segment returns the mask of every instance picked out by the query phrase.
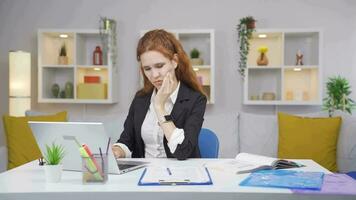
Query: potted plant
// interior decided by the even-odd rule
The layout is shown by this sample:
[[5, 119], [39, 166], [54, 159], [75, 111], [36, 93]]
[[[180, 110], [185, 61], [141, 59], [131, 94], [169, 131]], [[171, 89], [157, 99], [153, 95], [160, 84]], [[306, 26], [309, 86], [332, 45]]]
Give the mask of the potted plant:
[[324, 110], [328, 110], [330, 118], [332, 116], [335, 110], [340, 110], [347, 113], [352, 114], [352, 109], [356, 108], [355, 107], [355, 103], [349, 96], [351, 93], [351, 87], [349, 84], [348, 80], [339, 76], [335, 76], [328, 79], [328, 81], [326, 84], [327, 93], [327, 97], [323, 99], [323, 104]]
[[66, 65], [68, 64], [68, 60], [66, 48], [65, 44], [64, 42], [60, 49], [60, 55], [59, 53], [58, 63], [61, 65]]
[[47, 182], [59, 182], [61, 178], [62, 170], [62, 166], [61, 162], [64, 157], [64, 150], [63, 146], [52, 143], [52, 145], [50, 146], [46, 145], [46, 152], [44, 156], [45, 162], [46, 164], [44, 165], [46, 177]]
[[249, 40], [251, 39], [252, 35], [252, 34], [255, 30], [255, 24], [256, 20], [251, 16], [246, 16], [248, 17], [241, 18], [239, 23], [237, 26], [238, 35], [239, 49], [240, 60], [239, 63], [239, 71], [242, 77], [246, 76], [245, 75], [246, 64], [247, 60], [247, 56], [249, 52]]
[[193, 66], [196, 65], [203, 65], [203, 59], [199, 58], [200, 54], [200, 51], [198, 49], [194, 48], [190, 51], [191, 63]]

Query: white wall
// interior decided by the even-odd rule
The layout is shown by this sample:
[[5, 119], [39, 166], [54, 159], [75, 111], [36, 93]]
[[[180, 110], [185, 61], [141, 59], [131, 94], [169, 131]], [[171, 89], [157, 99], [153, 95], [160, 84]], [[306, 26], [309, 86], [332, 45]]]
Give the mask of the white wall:
[[[135, 57], [135, 49], [139, 36], [140, 30], [156, 28], [179, 29], [215, 29], [216, 45], [216, 104], [207, 106], [205, 127], [213, 128], [221, 139], [221, 157], [233, 157], [236, 153], [236, 114], [241, 111], [265, 114], [271, 114], [277, 111], [285, 111], [295, 113], [318, 111], [320, 106], [242, 106], [242, 81], [237, 71], [238, 55], [236, 26], [240, 18], [251, 14], [258, 20], [257, 24], [258, 28], [320, 28], [324, 31], [323, 60], [324, 65], [323, 74], [324, 79], [331, 75], [339, 74], [348, 78], [356, 89], [356, 55], [356, 26], [354, 22], [356, 18], [356, 1], [348, 0], [206, 0], [90, 0], [30, 0], [24, 1], [0, 0], [0, 115], [8, 113], [8, 50], [24, 50], [32, 53], [32, 82], [33, 108], [41, 111], [50, 112], [68, 110], [72, 119], [84, 120], [95, 115], [103, 116], [108, 115], [126, 115], [130, 102], [139, 84], [138, 67]], [[100, 15], [115, 19], [118, 23], [118, 51], [119, 77], [119, 103], [114, 105], [81, 105], [59, 104], [37, 104], [37, 42], [36, 33], [39, 28], [71, 28], [75, 29], [86, 28], [98, 28]], [[3, 134], [3, 126], [1, 122], [0, 127], [0, 146], [5, 144]]]

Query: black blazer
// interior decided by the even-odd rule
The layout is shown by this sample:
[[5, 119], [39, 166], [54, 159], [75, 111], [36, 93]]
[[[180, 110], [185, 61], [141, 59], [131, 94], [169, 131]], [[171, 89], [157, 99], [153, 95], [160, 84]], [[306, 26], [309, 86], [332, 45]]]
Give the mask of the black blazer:
[[[173, 107], [171, 114], [174, 123], [177, 128], [182, 128], [184, 131], [185, 138], [182, 143], [178, 145], [174, 153], [172, 154], [167, 144], [167, 140], [164, 136], [164, 141], [163, 141], [166, 154], [168, 158], [176, 158], [179, 160], [183, 160], [189, 158], [200, 158], [200, 153], [198, 145], [198, 137], [204, 118], [205, 109], [207, 101], [206, 97], [190, 88], [181, 81], [176, 101]], [[150, 105], [152, 93], [142, 96], [136, 95], [131, 104], [128, 115], [124, 124], [124, 130], [117, 142], [125, 144], [130, 150], [133, 158], [145, 158], [145, 150], [144, 143], [141, 136], [141, 127]]]

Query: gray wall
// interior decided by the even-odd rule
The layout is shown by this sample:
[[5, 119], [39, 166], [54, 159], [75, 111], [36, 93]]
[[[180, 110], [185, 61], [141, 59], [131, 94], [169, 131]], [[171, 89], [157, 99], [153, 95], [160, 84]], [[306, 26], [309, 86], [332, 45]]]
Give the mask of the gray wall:
[[[59, 1], [49, 0], [0, 0], [0, 115], [6, 114], [8, 110], [8, 51], [13, 50], [23, 50], [31, 52], [32, 58], [32, 107], [37, 110], [48, 112], [67, 110], [72, 119], [83, 120], [97, 116], [98, 118], [108, 116], [126, 115], [130, 103], [135, 92], [139, 86], [138, 64], [135, 59], [135, 49], [139, 36], [139, 31], [156, 28], [177, 29], [215, 29], [216, 45], [216, 104], [207, 106], [205, 126], [214, 129], [217, 133], [221, 142], [221, 157], [234, 157], [237, 151], [236, 142], [236, 115], [240, 111], [264, 114], [272, 114], [278, 111], [284, 111], [295, 113], [319, 111], [321, 107], [315, 106], [242, 106], [242, 81], [237, 71], [238, 56], [236, 25], [241, 17], [252, 15], [258, 20], [257, 24], [258, 28], [319, 28], [324, 31], [323, 52], [323, 77], [339, 74], [349, 79], [355, 89], [356, 85], [356, 23], [356, 1], [350, 0], [205, 0], [100, 0], [63, 0]], [[119, 94], [119, 103], [112, 105], [82, 105], [60, 104], [37, 104], [37, 40], [36, 36], [38, 28], [77, 29], [90, 29], [97, 28], [99, 23], [99, 16], [104, 16], [115, 19], [118, 23], [118, 34]], [[5, 139], [3, 135], [3, 124], [0, 123], [0, 146], [5, 144]]]

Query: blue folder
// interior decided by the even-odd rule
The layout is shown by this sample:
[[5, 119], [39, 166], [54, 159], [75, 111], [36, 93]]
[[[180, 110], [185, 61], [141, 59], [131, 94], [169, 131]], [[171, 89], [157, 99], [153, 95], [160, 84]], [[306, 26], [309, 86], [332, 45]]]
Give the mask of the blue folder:
[[269, 187], [285, 188], [292, 189], [301, 189], [320, 190], [322, 186], [323, 181], [324, 173], [320, 172], [308, 172], [288, 170], [260, 170], [262, 171], [255, 172], [251, 174], [244, 180], [238, 185], [243, 186]]
[[188, 179], [180, 181], [179, 180], [175, 181], [170, 181], [160, 180], [156, 182], [144, 182], [143, 179], [148, 169], [146, 167], [144, 170], [139, 180], [138, 185], [141, 186], [162, 186], [166, 185], [170, 186], [175, 185], [212, 185], [213, 183], [209, 172], [207, 168], [205, 166], [205, 172], [207, 173], [208, 181], [200, 182], [192, 182], [189, 180]]

